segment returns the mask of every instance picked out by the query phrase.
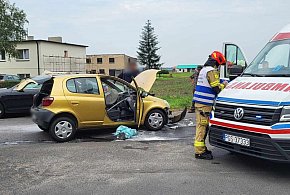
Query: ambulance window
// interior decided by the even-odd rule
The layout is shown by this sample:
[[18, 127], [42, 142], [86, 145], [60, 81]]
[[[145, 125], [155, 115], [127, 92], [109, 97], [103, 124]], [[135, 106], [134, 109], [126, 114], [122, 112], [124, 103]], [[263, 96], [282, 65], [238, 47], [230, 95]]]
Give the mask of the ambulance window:
[[245, 67], [246, 65], [246, 61], [244, 56], [241, 50], [239, 49], [241, 48], [238, 48], [237, 55], [237, 65]]
[[290, 40], [280, 40], [282, 41], [277, 41], [269, 42], [257, 56], [246, 70], [245, 69], [244, 75], [247, 76], [255, 75], [258, 76], [290, 76], [289, 58], [290, 56]]
[[233, 45], [226, 45], [226, 56], [225, 56], [227, 60], [228, 63], [233, 64], [237, 64], [237, 46]]
[[290, 66], [288, 65], [289, 53], [289, 44], [280, 44], [282, 45], [278, 45], [272, 48], [266, 55], [263, 62], [260, 63], [262, 69], [264, 67], [270, 68], [274, 68], [278, 66], [282, 66], [286, 67]]

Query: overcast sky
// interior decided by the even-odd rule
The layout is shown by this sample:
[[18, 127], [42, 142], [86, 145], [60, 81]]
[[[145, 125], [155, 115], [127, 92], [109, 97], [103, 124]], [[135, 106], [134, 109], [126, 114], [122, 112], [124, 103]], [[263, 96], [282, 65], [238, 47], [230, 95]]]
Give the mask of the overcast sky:
[[68, 42], [88, 45], [87, 54], [108, 53], [124, 53], [129, 55], [136, 56], [136, 51], [142, 27], [144, 26], [146, 20], [150, 19], [159, 38], [161, 48], [159, 52], [162, 56], [161, 61], [167, 66], [174, 66], [178, 64], [203, 64], [211, 50], [222, 50], [222, 43], [226, 41], [238, 43], [243, 49], [248, 59], [251, 60], [274, 34], [290, 21], [290, 0], [10, 0], [27, 13], [29, 23], [28, 27], [30, 35], [34, 35], [38, 39], [45, 39], [49, 36], [62, 36], [64, 41]]

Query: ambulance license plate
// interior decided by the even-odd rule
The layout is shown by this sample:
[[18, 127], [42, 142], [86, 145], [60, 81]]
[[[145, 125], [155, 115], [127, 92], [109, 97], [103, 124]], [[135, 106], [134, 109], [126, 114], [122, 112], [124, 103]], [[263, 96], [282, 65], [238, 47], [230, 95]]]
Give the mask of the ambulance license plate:
[[237, 136], [226, 134], [223, 135], [223, 139], [226, 143], [227, 142], [240, 145], [249, 147], [250, 145], [250, 139]]

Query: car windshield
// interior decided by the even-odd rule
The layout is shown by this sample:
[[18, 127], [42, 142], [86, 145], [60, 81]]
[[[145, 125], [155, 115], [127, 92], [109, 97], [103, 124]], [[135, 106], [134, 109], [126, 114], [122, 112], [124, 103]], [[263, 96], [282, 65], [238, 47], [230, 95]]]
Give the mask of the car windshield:
[[244, 70], [243, 76], [255, 76], [272, 77], [290, 76], [290, 67], [289, 63], [290, 51], [290, 40], [283, 40], [281, 41], [269, 42], [262, 50], [253, 61], [245, 71]]

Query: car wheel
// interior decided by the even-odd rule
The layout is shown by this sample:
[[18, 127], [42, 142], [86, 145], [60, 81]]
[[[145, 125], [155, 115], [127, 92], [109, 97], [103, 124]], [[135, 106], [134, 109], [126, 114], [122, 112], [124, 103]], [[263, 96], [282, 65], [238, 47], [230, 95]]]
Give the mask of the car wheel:
[[151, 110], [147, 115], [145, 121], [145, 125], [148, 130], [154, 131], [161, 130], [164, 126], [166, 122], [166, 117], [163, 111], [159, 109], [153, 109], [155, 110]]
[[74, 120], [69, 117], [58, 117], [60, 118], [56, 118], [52, 123], [49, 130], [49, 134], [53, 137], [52, 138], [58, 142], [66, 142], [71, 140], [74, 138], [76, 131], [76, 124]]
[[38, 124], [39, 129], [40, 129], [46, 132], [48, 131], [48, 129], [43, 127], [39, 125]]
[[5, 112], [4, 106], [0, 103], [0, 119], [3, 118], [4, 118]]

